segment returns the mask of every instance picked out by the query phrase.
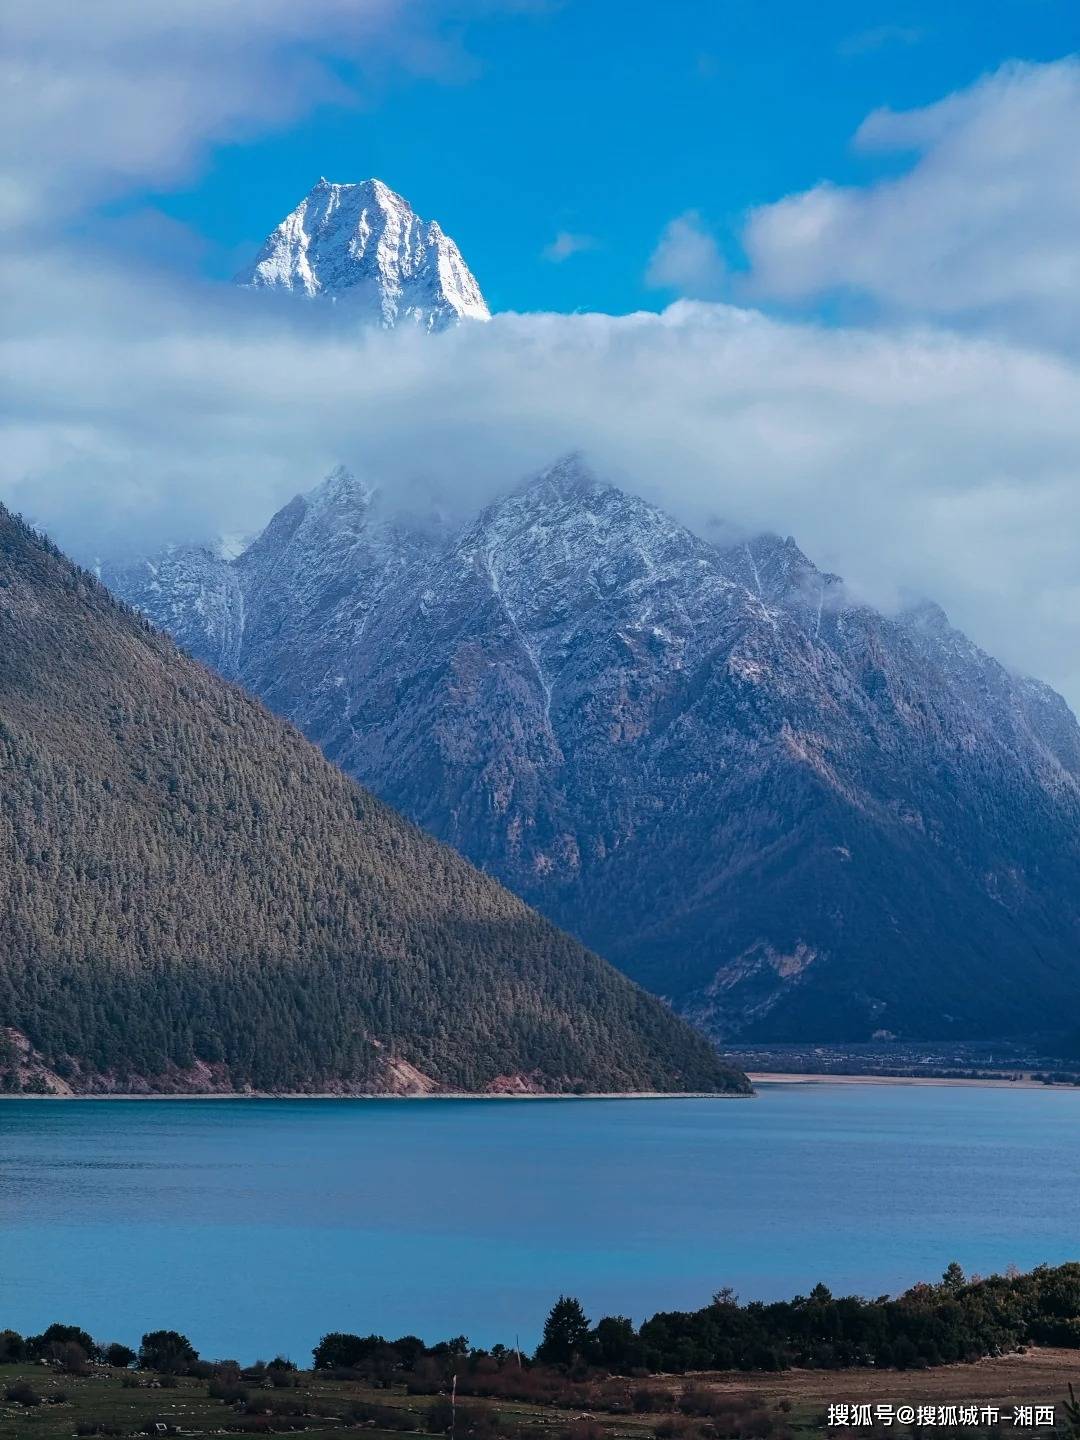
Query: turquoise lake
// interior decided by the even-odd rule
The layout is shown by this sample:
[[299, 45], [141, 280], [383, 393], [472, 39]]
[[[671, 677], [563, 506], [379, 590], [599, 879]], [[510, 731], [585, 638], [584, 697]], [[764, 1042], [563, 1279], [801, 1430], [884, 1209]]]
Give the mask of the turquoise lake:
[[1080, 1091], [825, 1085], [764, 1086], [755, 1100], [447, 1101], [0, 1101], [0, 1325], [29, 1333], [57, 1320], [81, 1324], [101, 1339], [135, 1343], [147, 1328], [180, 1328], [207, 1357], [267, 1358], [280, 1350], [302, 1363], [327, 1329], [419, 1334], [430, 1341], [465, 1332], [476, 1343], [535, 1343], [545, 1313], [560, 1291], [579, 1295], [591, 1317], [620, 1312], [639, 1320], [656, 1309], [697, 1307], [725, 1284], [747, 1299], [788, 1296], [823, 1280], [836, 1291], [878, 1295], [939, 1274], [952, 1258], [977, 1273], [1080, 1258]]

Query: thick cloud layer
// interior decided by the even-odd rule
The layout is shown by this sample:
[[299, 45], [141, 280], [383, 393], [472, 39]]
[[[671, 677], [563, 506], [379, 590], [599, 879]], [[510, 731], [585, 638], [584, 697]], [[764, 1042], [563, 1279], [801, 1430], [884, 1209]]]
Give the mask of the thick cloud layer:
[[703, 531], [715, 524], [793, 533], [818, 562], [840, 571], [860, 592], [887, 606], [908, 590], [937, 597], [974, 636], [1006, 660], [1051, 679], [1080, 701], [1080, 618], [1075, 537], [1080, 531], [1080, 369], [1070, 357], [931, 330], [881, 333], [778, 321], [749, 310], [683, 301], [660, 315], [510, 315], [435, 337], [327, 328], [320, 306], [263, 304], [257, 296], [225, 289], [178, 293], [142, 276], [70, 268], [64, 253], [11, 262], [17, 306], [5, 365], [16, 378], [4, 438], [3, 497], [38, 518], [82, 556], [259, 527], [275, 507], [343, 459], [381, 485], [398, 504], [467, 513], [565, 449], [583, 447], [600, 469], [662, 503]]

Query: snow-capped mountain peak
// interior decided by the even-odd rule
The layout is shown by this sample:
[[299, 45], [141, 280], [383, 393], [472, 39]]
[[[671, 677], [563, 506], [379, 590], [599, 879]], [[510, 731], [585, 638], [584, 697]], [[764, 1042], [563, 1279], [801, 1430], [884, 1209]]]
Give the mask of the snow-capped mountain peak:
[[583, 453], [579, 451], [572, 451], [565, 454], [552, 464], [528, 478], [521, 487], [522, 491], [546, 491], [554, 498], [563, 499], [587, 494], [610, 486], [598, 478]]
[[363, 510], [369, 505], [375, 494], [373, 487], [357, 476], [345, 466], [339, 464], [332, 469], [317, 486], [307, 493], [306, 499], [313, 508], [325, 510]]
[[487, 320], [491, 315], [476, 280], [457, 247], [437, 223], [421, 220], [406, 200], [375, 177], [355, 184], [338, 184], [322, 177], [295, 209], [270, 234], [252, 265], [235, 277], [241, 285], [329, 299], [368, 311], [372, 320], [386, 329], [408, 321], [432, 332], [465, 320]]

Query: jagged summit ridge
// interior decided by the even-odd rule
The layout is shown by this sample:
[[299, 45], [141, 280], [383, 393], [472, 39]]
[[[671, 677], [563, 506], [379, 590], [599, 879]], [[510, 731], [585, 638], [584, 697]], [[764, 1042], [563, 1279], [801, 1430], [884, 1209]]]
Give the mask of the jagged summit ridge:
[[352, 184], [337, 184], [322, 178], [288, 216], [272, 231], [252, 265], [237, 276], [237, 282], [251, 287], [327, 298], [369, 311], [371, 320], [387, 329], [410, 322], [432, 332], [466, 320], [489, 320], [490, 313], [477, 282], [453, 240], [434, 222], [423, 221], [404, 198], [375, 178]]

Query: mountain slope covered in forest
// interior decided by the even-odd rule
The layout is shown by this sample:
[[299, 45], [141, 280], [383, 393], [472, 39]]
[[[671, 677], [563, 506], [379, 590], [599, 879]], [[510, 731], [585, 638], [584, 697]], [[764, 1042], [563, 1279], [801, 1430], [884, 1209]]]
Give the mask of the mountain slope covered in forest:
[[305, 731], [338, 764], [717, 1036], [780, 1041], [859, 1041], [884, 1033], [923, 1039], [992, 1038], [1063, 1029], [1080, 1005], [1080, 729], [1062, 698], [1040, 682], [1010, 674], [926, 604], [889, 617], [856, 600], [837, 577], [819, 572], [790, 539], [766, 535], [726, 549], [568, 459], [500, 498], [454, 534], [406, 525], [345, 470], [285, 507], [234, 561], [196, 551], [110, 573], [110, 584]]
[[26, 1075], [75, 1091], [160, 1089], [569, 1091], [745, 1089], [745, 1079], [721, 1065], [708, 1044], [660, 1004], [442, 844], [431, 839], [344, 776], [286, 723], [191, 659], [8, 513], [0, 509], [0, 1077], [10, 1088]]

